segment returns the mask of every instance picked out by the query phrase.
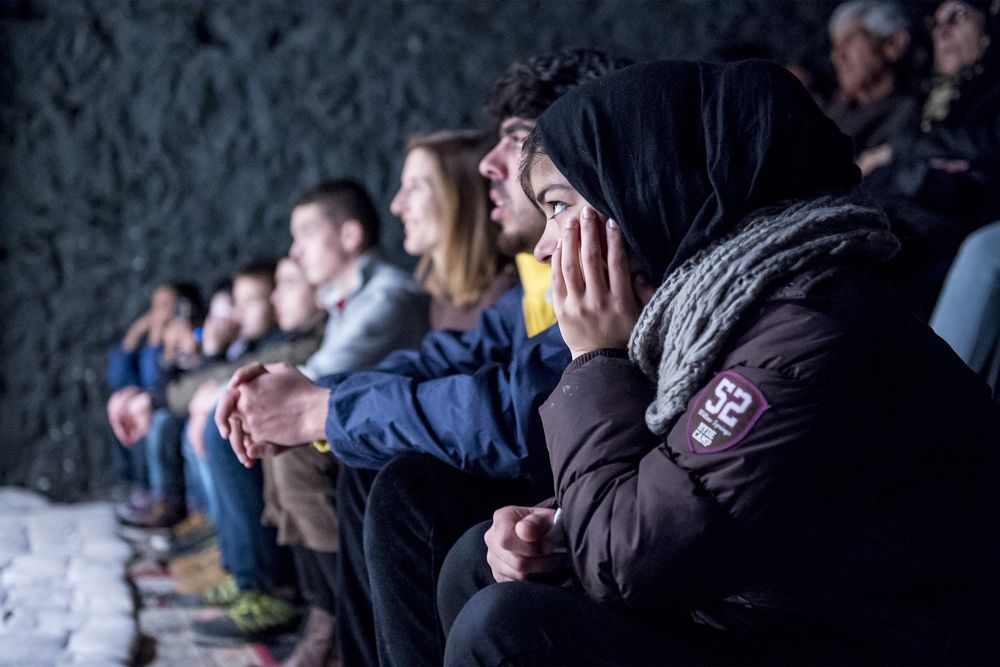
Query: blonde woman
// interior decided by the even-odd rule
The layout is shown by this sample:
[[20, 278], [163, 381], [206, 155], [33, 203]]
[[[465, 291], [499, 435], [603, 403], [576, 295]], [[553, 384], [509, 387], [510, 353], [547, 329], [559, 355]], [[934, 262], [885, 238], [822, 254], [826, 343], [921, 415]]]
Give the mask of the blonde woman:
[[467, 330], [474, 326], [480, 311], [494, 304], [502, 294], [518, 282], [509, 258], [500, 254], [497, 244], [499, 229], [489, 218], [488, 182], [479, 174], [478, 164], [491, 144], [487, 134], [472, 130], [446, 130], [431, 134], [412, 137], [407, 146], [400, 187], [391, 204], [391, 212], [402, 220], [405, 234], [404, 248], [408, 254], [421, 257], [416, 272], [417, 278], [433, 298], [430, 319], [431, 329]]

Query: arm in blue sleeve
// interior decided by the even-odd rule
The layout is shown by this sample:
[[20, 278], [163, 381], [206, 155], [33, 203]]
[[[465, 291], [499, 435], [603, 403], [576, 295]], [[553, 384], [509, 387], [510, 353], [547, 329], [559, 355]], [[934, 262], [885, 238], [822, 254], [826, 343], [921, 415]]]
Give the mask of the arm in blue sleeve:
[[137, 362], [138, 366], [139, 386], [147, 390], [152, 389], [161, 384], [164, 371], [161, 367], [160, 360], [162, 346], [143, 345], [137, 352], [138, 357]]
[[541, 488], [551, 488], [551, 475], [537, 408], [555, 386], [570, 357], [556, 326], [530, 339], [522, 333], [509, 362], [486, 362], [472, 372], [452, 372], [436, 378], [420, 373], [436, 366], [413, 364], [406, 370], [415, 371], [412, 376], [389, 371], [384, 365], [373, 371], [341, 375], [321, 384], [332, 387], [325, 430], [333, 452], [348, 465], [375, 469], [402, 452], [424, 452], [460, 469], [497, 478], [527, 477]]
[[112, 392], [126, 387], [140, 384], [140, 379], [137, 356], [139, 351], [128, 352], [119, 344], [111, 350], [108, 361], [107, 380]]

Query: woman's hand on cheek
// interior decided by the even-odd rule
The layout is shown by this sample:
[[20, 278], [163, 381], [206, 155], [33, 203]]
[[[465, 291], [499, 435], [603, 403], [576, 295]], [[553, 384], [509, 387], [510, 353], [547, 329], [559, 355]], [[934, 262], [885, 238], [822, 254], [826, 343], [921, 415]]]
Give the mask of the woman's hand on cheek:
[[[625, 347], [642, 308], [633, 289], [624, 242], [620, 228], [613, 221], [603, 224], [596, 213], [588, 207], [581, 212], [580, 218], [567, 221], [562, 237], [552, 257], [552, 286], [554, 306], [562, 335], [574, 358], [596, 349]], [[602, 245], [602, 236], [605, 232], [607, 240], [606, 261]]]

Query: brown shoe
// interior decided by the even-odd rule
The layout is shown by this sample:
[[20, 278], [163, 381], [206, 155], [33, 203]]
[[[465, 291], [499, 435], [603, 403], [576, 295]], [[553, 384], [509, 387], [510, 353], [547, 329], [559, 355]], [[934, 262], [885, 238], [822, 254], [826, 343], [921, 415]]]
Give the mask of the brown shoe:
[[302, 634], [291, 655], [281, 663], [281, 667], [325, 667], [337, 658], [337, 649], [335, 617], [327, 611], [311, 605]]
[[175, 559], [168, 564], [168, 571], [174, 579], [176, 592], [183, 595], [196, 594], [217, 585], [226, 579], [228, 575], [220, 566], [220, 552], [218, 547], [213, 547], [203, 552]]

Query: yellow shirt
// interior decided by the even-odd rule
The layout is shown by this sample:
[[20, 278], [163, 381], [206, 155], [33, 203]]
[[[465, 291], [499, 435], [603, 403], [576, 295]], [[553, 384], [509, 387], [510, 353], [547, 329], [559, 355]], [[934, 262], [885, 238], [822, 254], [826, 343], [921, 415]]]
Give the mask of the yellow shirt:
[[522, 303], [527, 335], [531, 337], [547, 329], [556, 322], [551, 296], [551, 269], [549, 265], [540, 263], [529, 253], [519, 253], [514, 257], [524, 292]]

